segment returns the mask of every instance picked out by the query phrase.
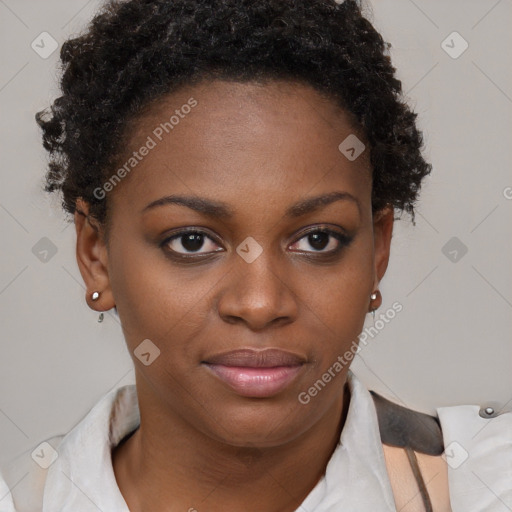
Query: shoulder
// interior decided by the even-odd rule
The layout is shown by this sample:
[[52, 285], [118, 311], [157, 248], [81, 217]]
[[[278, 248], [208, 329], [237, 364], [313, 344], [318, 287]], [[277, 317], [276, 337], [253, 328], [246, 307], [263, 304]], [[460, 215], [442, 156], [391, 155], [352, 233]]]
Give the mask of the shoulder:
[[[419, 490], [422, 480], [432, 503], [432, 511], [467, 510], [492, 510], [505, 504], [512, 509], [512, 488], [510, 481], [512, 466], [512, 410], [497, 406], [490, 409], [474, 405], [462, 405], [436, 408], [436, 417], [403, 407], [386, 399], [370, 390], [374, 401], [388, 472], [398, 508], [406, 512], [424, 511]], [[420, 476], [415, 475], [411, 453], [414, 453]]]
[[0, 512], [38, 512], [42, 510], [42, 500], [48, 469], [57, 456], [57, 449], [65, 435], [61, 434], [50, 438], [23, 452], [12, 459], [0, 469]]
[[448, 464], [453, 506], [458, 510], [501, 510], [505, 504], [512, 511], [512, 411], [508, 402], [504, 407], [498, 405], [489, 409], [475, 405], [465, 405], [442, 407], [437, 410], [443, 430], [445, 445], [445, 454]]

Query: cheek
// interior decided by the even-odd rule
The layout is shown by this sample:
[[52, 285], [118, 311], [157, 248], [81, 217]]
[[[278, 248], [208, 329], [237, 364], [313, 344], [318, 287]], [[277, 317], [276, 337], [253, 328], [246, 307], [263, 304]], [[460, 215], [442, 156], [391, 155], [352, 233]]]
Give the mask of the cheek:
[[[110, 275], [111, 284], [118, 312], [128, 345], [133, 348], [145, 338], [153, 339], [158, 346], [162, 346], [168, 339], [176, 337], [176, 331], [183, 330], [183, 324], [196, 322], [195, 318], [199, 313], [202, 297], [206, 295], [209, 288], [208, 283], [188, 270], [171, 264], [158, 247], [152, 248], [140, 242], [113, 247], [110, 258], [112, 271]], [[130, 254], [124, 258], [123, 254]]]
[[321, 352], [316, 354], [317, 358], [325, 363], [344, 352], [358, 336], [361, 332], [368, 309], [373, 282], [373, 257], [371, 239], [360, 237], [357, 243], [338, 264], [321, 273], [317, 272], [303, 275], [301, 286], [305, 305], [303, 313], [310, 318], [309, 322], [317, 332], [322, 332]]

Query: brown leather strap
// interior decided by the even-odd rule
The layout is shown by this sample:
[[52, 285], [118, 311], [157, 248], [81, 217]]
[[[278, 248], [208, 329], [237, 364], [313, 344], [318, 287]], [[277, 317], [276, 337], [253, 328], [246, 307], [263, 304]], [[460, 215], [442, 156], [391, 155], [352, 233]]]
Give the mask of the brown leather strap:
[[409, 447], [405, 447], [404, 450], [406, 451], [415, 479], [416, 479], [423, 503], [425, 507], [425, 512], [433, 512], [432, 504], [423, 478], [420, 470], [415, 452]]
[[374, 400], [382, 442], [391, 446], [404, 447], [409, 447], [418, 452], [430, 455], [441, 455], [444, 450], [444, 443], [439, 418], [407, 408], [393, 402], [373, 391], [369, 390]]

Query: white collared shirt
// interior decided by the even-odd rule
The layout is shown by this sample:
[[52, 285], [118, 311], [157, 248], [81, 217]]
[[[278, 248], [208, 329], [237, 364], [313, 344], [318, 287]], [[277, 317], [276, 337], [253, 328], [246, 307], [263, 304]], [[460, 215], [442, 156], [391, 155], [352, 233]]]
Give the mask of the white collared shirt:
[[[54, 437], [16, 457], [0, 474], [0, 512], [130, 512], [117, 484], [112, 465], [111, 451], [124, 437], [138, 427], [140, 419], [135, 385], [128, 385], [113, 390], [104, 396], [68, 434]], [[512, 411], [489, 420], [479, 417], [479, 406], [455, 406], [437, 409], [443, 432], [449, 473], [449, 486], [453, 512], [510, 512], [512, 508]], [[347, 416], [340, 440], [327, 465], [325, 474], [311, 491], [296, 512], [338, 512], [342, 510], [362, 512], [396, 512], [393, 494], [386, 468], [376, 412], [372, 396], [356, 375], [349, 370], [347, 380], [350, 392], [350, 401]]]

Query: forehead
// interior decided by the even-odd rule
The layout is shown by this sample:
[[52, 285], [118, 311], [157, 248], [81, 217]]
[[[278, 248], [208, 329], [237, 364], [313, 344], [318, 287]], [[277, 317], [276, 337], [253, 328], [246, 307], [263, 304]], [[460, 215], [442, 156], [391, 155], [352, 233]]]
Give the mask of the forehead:
[[222, 197], [227, 202], [248, 193], [282, 201], [282, 194], [292, 192], [295, 197], [310, 190], [320, 181], [331, 181], [332, 185], [352, 188], [351, 192], [360, 192], [368, 186], [370, 175], [367, 150], [356, 161], [350, 161], [339, 151], [339, 145], [349, 136], [363, 137], [350, 116], [333, 101], [325, 97], [309, 86], [291, 82], [275, 81], [263, 84], [231, 82], [216, 80], [183, 88], [156, 101], [132, 124], [129, 142], [118, 165], [124, 168], [123, 177], [109, 196], [115, 209], [127, 204], [140, 210], [147, 203], [167, 193], [183, 192], [210, 197]]

